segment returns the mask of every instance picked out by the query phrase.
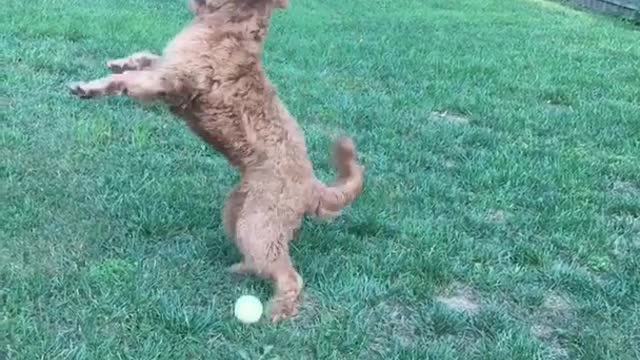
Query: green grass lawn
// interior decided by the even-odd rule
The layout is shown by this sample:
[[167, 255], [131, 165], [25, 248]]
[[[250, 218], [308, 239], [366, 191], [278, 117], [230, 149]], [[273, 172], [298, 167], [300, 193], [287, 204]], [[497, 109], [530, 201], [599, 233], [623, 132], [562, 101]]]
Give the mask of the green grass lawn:
[[220, 214], [225, 195], [238, 178], [223, 158], [204, 145], [161, 106], [143, 107], [123, 98], [80, 102], [66, 92], [65, 83], [105, 75], [104, 61], [144, 49], [158, 51], [191, 17], [182, 0], [4, 0], [0, 17], [0, 359], [639, 359], [640, 351], [640, 32], [630, 25], [541, 0], [291, 0], [291, 9], [275, 15], [264, 59], [268, 73], [306, 133], [310, 154], [322, 179], [332, 179], [328, 149], [334, 135], [349, 134], [355, 138], [368, 172], [365, 194], [333, 224], [306, 221], [292, 254], [306, 284], [301, 314], [294, 320], [273, 326], [265, 320], [247, 328], [232, 318], [233, 301], [245, 292], [268, 300], [271, 285], [254, 278], [236, 278], [223, 271], [240, 257], [221, 229]]

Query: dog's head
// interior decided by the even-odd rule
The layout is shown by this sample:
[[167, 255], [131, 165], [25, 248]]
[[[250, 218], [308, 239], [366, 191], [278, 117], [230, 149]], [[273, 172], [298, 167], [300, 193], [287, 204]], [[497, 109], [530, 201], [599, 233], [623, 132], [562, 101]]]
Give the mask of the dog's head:
[[288, 0], [190, 0], [190, 7], [196, 17], [214, 23], [217, 28], [225, 28], [238, 34], [245, 39], [262, 43], [267, 36], [270, 19], [274, 9], [285, 9], [288, 5]]
[[217, 12], [225, 8], [248, 9], [256, 9], [254, 8], [265, 9], [271, 11], [276, 8], [285, 9], [288, 7], [288, 0], [189, 0], [189, 6], [193, 13], [197, 15], [200, 15]]

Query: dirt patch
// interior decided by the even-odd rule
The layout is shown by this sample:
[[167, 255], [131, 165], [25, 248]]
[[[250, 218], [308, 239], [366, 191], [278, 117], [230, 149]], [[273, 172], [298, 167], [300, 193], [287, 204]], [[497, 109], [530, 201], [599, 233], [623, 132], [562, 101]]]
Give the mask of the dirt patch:
[[574, 111], [574, 109], [569, 105], [558, 102], [557, 101], [547, 100], [545, 103], [545, 107], [548, 112], [555, 113], [569, 113]]
[[443, 162], [443, 164], [444, 168], [449, 169], [454, 169], [456, 167], [456, 163], [455, 162], [450, 160], [447, 160]]
[[299, 310], [299, 314], [296, 319], [296, 323], [303, 328], [308, 328], [312, 326], [317, 323], [320, 319], [323, 307], [318, 298], [313, 292], [303, 291], [301, 298], [300, 306]]
[[384, 302], [373, 308], [369, 317], [371, 321], [372, 327], [368, 333], [374, 334], [369, 350], [374, 353], [381, 354], [385, 353], [394, 343], [404, 347], [410, 347], [421, 340], [418, 325], [416, 318], [417, 311], [405, 305], [389, 302]]
[[478, 302], [476, 297], [471, 290], [466, 287], [457, 285], [453, 287], [453, 289], [442, 295], [435, 298], [435, 300], [454, 311], [463, 312], [470, 314], [474, 314], [478, 312], [480, 308], [479, 302]]
[[475, 313], [479, 310], [479, 305], [474, 302], [469, 298], [465, 296], [459, 295], [460, 296], [444, 297], [438, 297], [435, 299], [449, 308], [455, 311], [471, 313]]
[[539, 339], [543, 341], [547, 344], [550, 355], [555, 359], [569, 359], [569, 352], [562, 347], [554, 338], [553, 329], [547, 326], [541, 325], [535, 325], [531, 327], [531, 333]]
[[444, 110], [446, 111], [437, 111], [431, 113], [431, 118], [436, 120], [443, 121], [456, 125], [465, 125], [469, 124], [470, 120], [469, 118], [462, 114], [452, 112]]
[[551, 349], [551, 351], [553, 355], [554, 358], [565, 359], [569, 359], [569, 354], [567, 350], [558, 346], [553, 346]]
[[388, 305], [386, 308], [388, 321], [385, 326], [390, 332], [389, 333], [394, 335], [404, 345], [409, 345], [418, 340], [416, 325], [415, 320], [410, 309], [402, 306], [392, 305]]
[[611, 231], [613, 254], [618, 257], [633, 256], [640, 248], [640, 218], [632, 215], [616, 215], [610, 217], [607, 221]]
[[553, 335], [553, 330], [551, 327], [544, 325], [537, 324], [532, 326], [531, 329], [532, 334], [538, 338], [542, 340], [547, 340], [552, 339]]
[[550, 326], [542, 325], [533, 325], [530, 330], [532, 334], [542, 341], [548, 345], [550, 351], [554, 358], [558, 358], [562, 359], [569, 358], [569, 353], [559, 344], [555, 338], [554, 330]]
[[551, 294], [546, 296], [542, 305], [543, 309], [554, 313], [555, 314], [562, 313], [566, 313], [572, 310], [573, 307], [570, 302], [566, 297], [556, 294]]
[[530, 328], [531, 333], [547, 345], [550, 352], [555, 358], [565, 359], [569, 357], [569, 353], [565, 348], [557, 335], [557, 329], [562, 329], [563, 326], [572, 321], [574, 307], [570, 299], [562, 294], [552, 292], [546, 295], [543, 302], [534, 315], [534, 319], [535, 323]]
[[487, 220], [489, 223], [496, 224], [501, 224], [505, 223], [510, 216], [510, 213], [507, 212], [503, 210], [491, 210], [487, 216]]
[[631, 182], [617, 181], [613, 183], [612, 190], [614, 193], [622, 195], [629, 195], [640, 196], [640, 188]]

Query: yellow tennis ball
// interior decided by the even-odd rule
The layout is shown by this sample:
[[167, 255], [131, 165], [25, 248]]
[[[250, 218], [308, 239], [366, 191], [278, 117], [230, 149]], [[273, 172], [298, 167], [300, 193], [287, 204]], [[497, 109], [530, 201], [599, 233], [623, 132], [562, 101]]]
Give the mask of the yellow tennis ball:
[[234, 314], [237, 319], [243, 323], [247, 324], [251, 324], [259, 321], [262, 315], [263, 311], [263, 306], [261, 302], [257, 297], [250, 295], [243, 295], [236, 300], [234, 308]]

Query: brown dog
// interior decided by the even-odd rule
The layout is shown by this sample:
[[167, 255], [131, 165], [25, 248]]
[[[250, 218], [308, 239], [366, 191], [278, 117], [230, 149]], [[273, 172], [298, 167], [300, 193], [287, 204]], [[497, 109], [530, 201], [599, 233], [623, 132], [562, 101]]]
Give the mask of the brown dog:
[[109, 95], [125, 95], [141, 101], [160, 100], [166, 102], [174, 113], [182, 117], [193, 131], [227, 158], [241, 173], [241, 183], [231, 192], [224, 209], [224, 226], [243, 255], [243, 261], [231, 267], [233, 272], [254, 274], [274, 280], [275, 288], [271, 316], [272, 321], [278, 321], [297, 314], [297, 303], [303, 282], [291, 263], [288, 244], [306, 214], [325, 218], [337, 216], [342, 208], [354, 200], [362, 191], [364, 169], [357, 163], [354, 146], [350, 139], [344, 138], [336, 142], [335, 158], [339, 177], [335, 184], [328, 187], [315, 178], [307, 153], [304, 137], [295, 120], [288, 112], [265, 75], [261, 61], [262, 50], [272, 12], [276, 8], [286, 8], [287, 0], [191, 0], [191, 8], [195, 15], [193, 22], [171, 41], [161, 57], [144, 52], [122, 59], [110, 61], [106, 64], [115, 74], [101, 79], [69, 85], [72, 93], [82, 98], [92, 98]]

